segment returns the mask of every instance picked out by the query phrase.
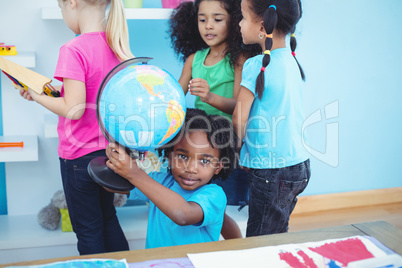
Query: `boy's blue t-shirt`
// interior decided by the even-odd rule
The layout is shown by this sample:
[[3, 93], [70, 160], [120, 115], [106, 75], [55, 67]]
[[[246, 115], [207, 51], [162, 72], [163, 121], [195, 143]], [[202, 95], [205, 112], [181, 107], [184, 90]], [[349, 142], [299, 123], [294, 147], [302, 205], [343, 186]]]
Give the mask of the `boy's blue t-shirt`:
[[241, 85], [251, 91], [256, 96], [251, 108], [247, 125], [247, 129], [240, 155], [240, 165], [251, 168], [262, 169], [282, 168], [300, 163], [308, 159], [309, 155], [303, 145], [305, 139], [303, 127], [304, 119], [302, 92], [302, 81], [299, 68], [288, 47], [271, 50], [271, 59], [269, 64], [265, 70], [265, 87], [261, 100], [255, 92], [256, 80], [262, 66], [263, 55], [259, 55], [249, 59], [245, 63], [243, 68]]
[[218, 241], [220, 236], [226, 204], [226, 196], [221, 187], [214, 184], [208, 184], [198, 188], [193, 191], [188, 191], [181, 188], [170, 173], [154, 172], [147, 174], [161, 184], [179, 194], [186, 200], [199, 204], [203, 210], [204, 214], [204, 221], [196, 225], [180, 226], [175, 223], [169, 218], [157, 207], [140, 191], [136, 188], [131, 191], [129, 199], [139, 199], [149, 202], [149, 211], [146, 244], [146, 248], [151, 248], [171, 246], [205, 242]]

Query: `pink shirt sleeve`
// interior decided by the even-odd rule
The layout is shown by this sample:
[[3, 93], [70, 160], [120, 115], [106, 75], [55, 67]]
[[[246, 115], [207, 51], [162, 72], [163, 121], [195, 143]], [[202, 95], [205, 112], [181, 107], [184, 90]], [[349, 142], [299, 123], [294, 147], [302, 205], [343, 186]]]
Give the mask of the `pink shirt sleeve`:
[[65, 45], [61, 47], [54, 77], [58, 80], [63, 82], [63, 78], [67, 78], [76, 80], [86, 83], [85, 78], [86, 66], [83, 55], [78, 50], [73, 47], [70, 47]]

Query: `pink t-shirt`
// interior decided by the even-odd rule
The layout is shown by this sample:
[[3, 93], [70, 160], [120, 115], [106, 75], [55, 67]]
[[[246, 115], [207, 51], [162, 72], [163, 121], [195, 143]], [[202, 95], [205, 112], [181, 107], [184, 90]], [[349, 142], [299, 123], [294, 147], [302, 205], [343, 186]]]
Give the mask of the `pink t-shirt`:
[[[112, 69], [120, 62], [108, 45], [106, 39], [105, 32], [94, 32], [90, 33], [86, 33], [76, 37], [61, 47], [54, 77], [62, 82], [64, 77], [84, 82], [86, 87], [86, 106], [78, 109], [85, 109], [83, 116], [77, 120], [72, 120], [59, 116], [59, 120], [57, 129], [59, 137], [59, 141], [58, 152], [60, 157], [66, 159], [75, 159], [95, 151], [106, 148], [107, 142], [100, 129], [98, 124], [96, 112], [96, 99], [99, 88], [104, 78], [108, 73]], [[61, 97], [64, 97], [64, 87], [61, 88]]]

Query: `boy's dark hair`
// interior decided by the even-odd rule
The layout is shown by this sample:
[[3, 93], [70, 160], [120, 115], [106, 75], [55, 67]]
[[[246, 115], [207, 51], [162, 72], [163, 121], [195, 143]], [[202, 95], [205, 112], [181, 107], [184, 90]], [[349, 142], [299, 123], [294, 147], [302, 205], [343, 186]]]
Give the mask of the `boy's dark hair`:
[[208, 141], [213, 148], [218, 148], [220, 155], [219, 159], [222, 163], [223, 167], [219, 174], [213, 176], [212, 180], [220, 178], [224, 181], [226, 179], [234, 167], [236, 158], [237, 144], [238, 139], [234, 131], [231, 121], [225, 117], [217, 115], [207, 115], [204, 111], [199, 109], [187, 108], [185, 121], [179, 133], [168, 143], [158, 149], [159, 157], [163, 156], [163, 162], [168, 158], [170, 153], [173, 152], [174, 146], [181, 138], [185, 138], [185, 134], [189, 132], [202, 131], [206, 133]]
[[[294, 33], [298, 22], [302, 15], [302, 9], [300, 0], [249, 0], [251, 11], [255, 14], [257, 18], [262, 18], [264, 23], [264, 27], [267, 34], [272, 34], [275, 29], [282, 34], [286, 34], [291, 33], [290, 40], [290, 45], [292, 53], [299, 67], [302, 79], [305, 80], [305, 75], [302, 68], [296, 58], [295, 50], [296, 48], [296, 40]], [[263, 94], [265, 81], [264, 75], [265, 67], [270, 63], [270, 54], [264, 54], [263, 61], [263, 68], [258, 75], [256, 83], [256, 92], [261, 100]], [[271, 50], [272, 46], [272, 38], [266, 38], [265, 45], [265, 50]]]
[[[205, 0], [196, 0], [193, 2], [184, 2], [172, 13], [169, 22], [170, 27], [168, 31], [170, 35], [172, 43], [172, 46], [176, 54], [184, 61], [192, 54], [200, 50], [208, 47], [201, 37], [198, 28], [198, 12], [200, 3]], [[239, 22], [241, 21], [242, 17], [240, 5], [241, 0], [217, 0], [223, 4], [223, 6], [230, 16], [229, 20], [227, 41], [228, 47], [224, 55], [229, 55], [229, 62], [234, 67], [241, 54], [247, 58], [254, 56], [261, 53], [261, 47], [258, 45], [243, 45]]]

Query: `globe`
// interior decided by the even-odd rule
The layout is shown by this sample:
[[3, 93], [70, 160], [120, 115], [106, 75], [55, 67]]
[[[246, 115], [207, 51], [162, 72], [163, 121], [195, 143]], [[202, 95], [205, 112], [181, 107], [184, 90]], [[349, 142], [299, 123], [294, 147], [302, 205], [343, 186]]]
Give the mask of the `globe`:
[[147, 63], [142, 59], [135, 58], [123, 63], [110, 73], [111, 77], [101, 86], [100, 97], [98, 100], [98, 118], [101, 128], [104, 128], [104, 134], [110, 141], [114, 141], [125, 147], [142, 153], [159, 147], [170, 141], [177, 133], [180, 129], [184, 121], [186, 108], [185, 96], [181, 87], [177, 80], [169, 73], [161, 68]]
[[[134, 58], [119, 64], [106, 76], [101, 85], [97, 98], [97, 119], [102, 132], [109, 142], [116, 142], [125, 148], [131, 157], [146, 161], [145, 155], [147, 151], [155, 149], [169, 142], [179, 131], [184, 122], [186, 111], [186, 105], [184, 93], [179, 83], [171, 74], [157, 66], [148, 64], [149, 58]], [[89, 162], [88, 171], [93, 180], [102, 186], [113, 191], [122, 192], [129, 191], [135, 187], [127, 180], [115, 173], [106, 166], [107, 157], [96, 157]]]

